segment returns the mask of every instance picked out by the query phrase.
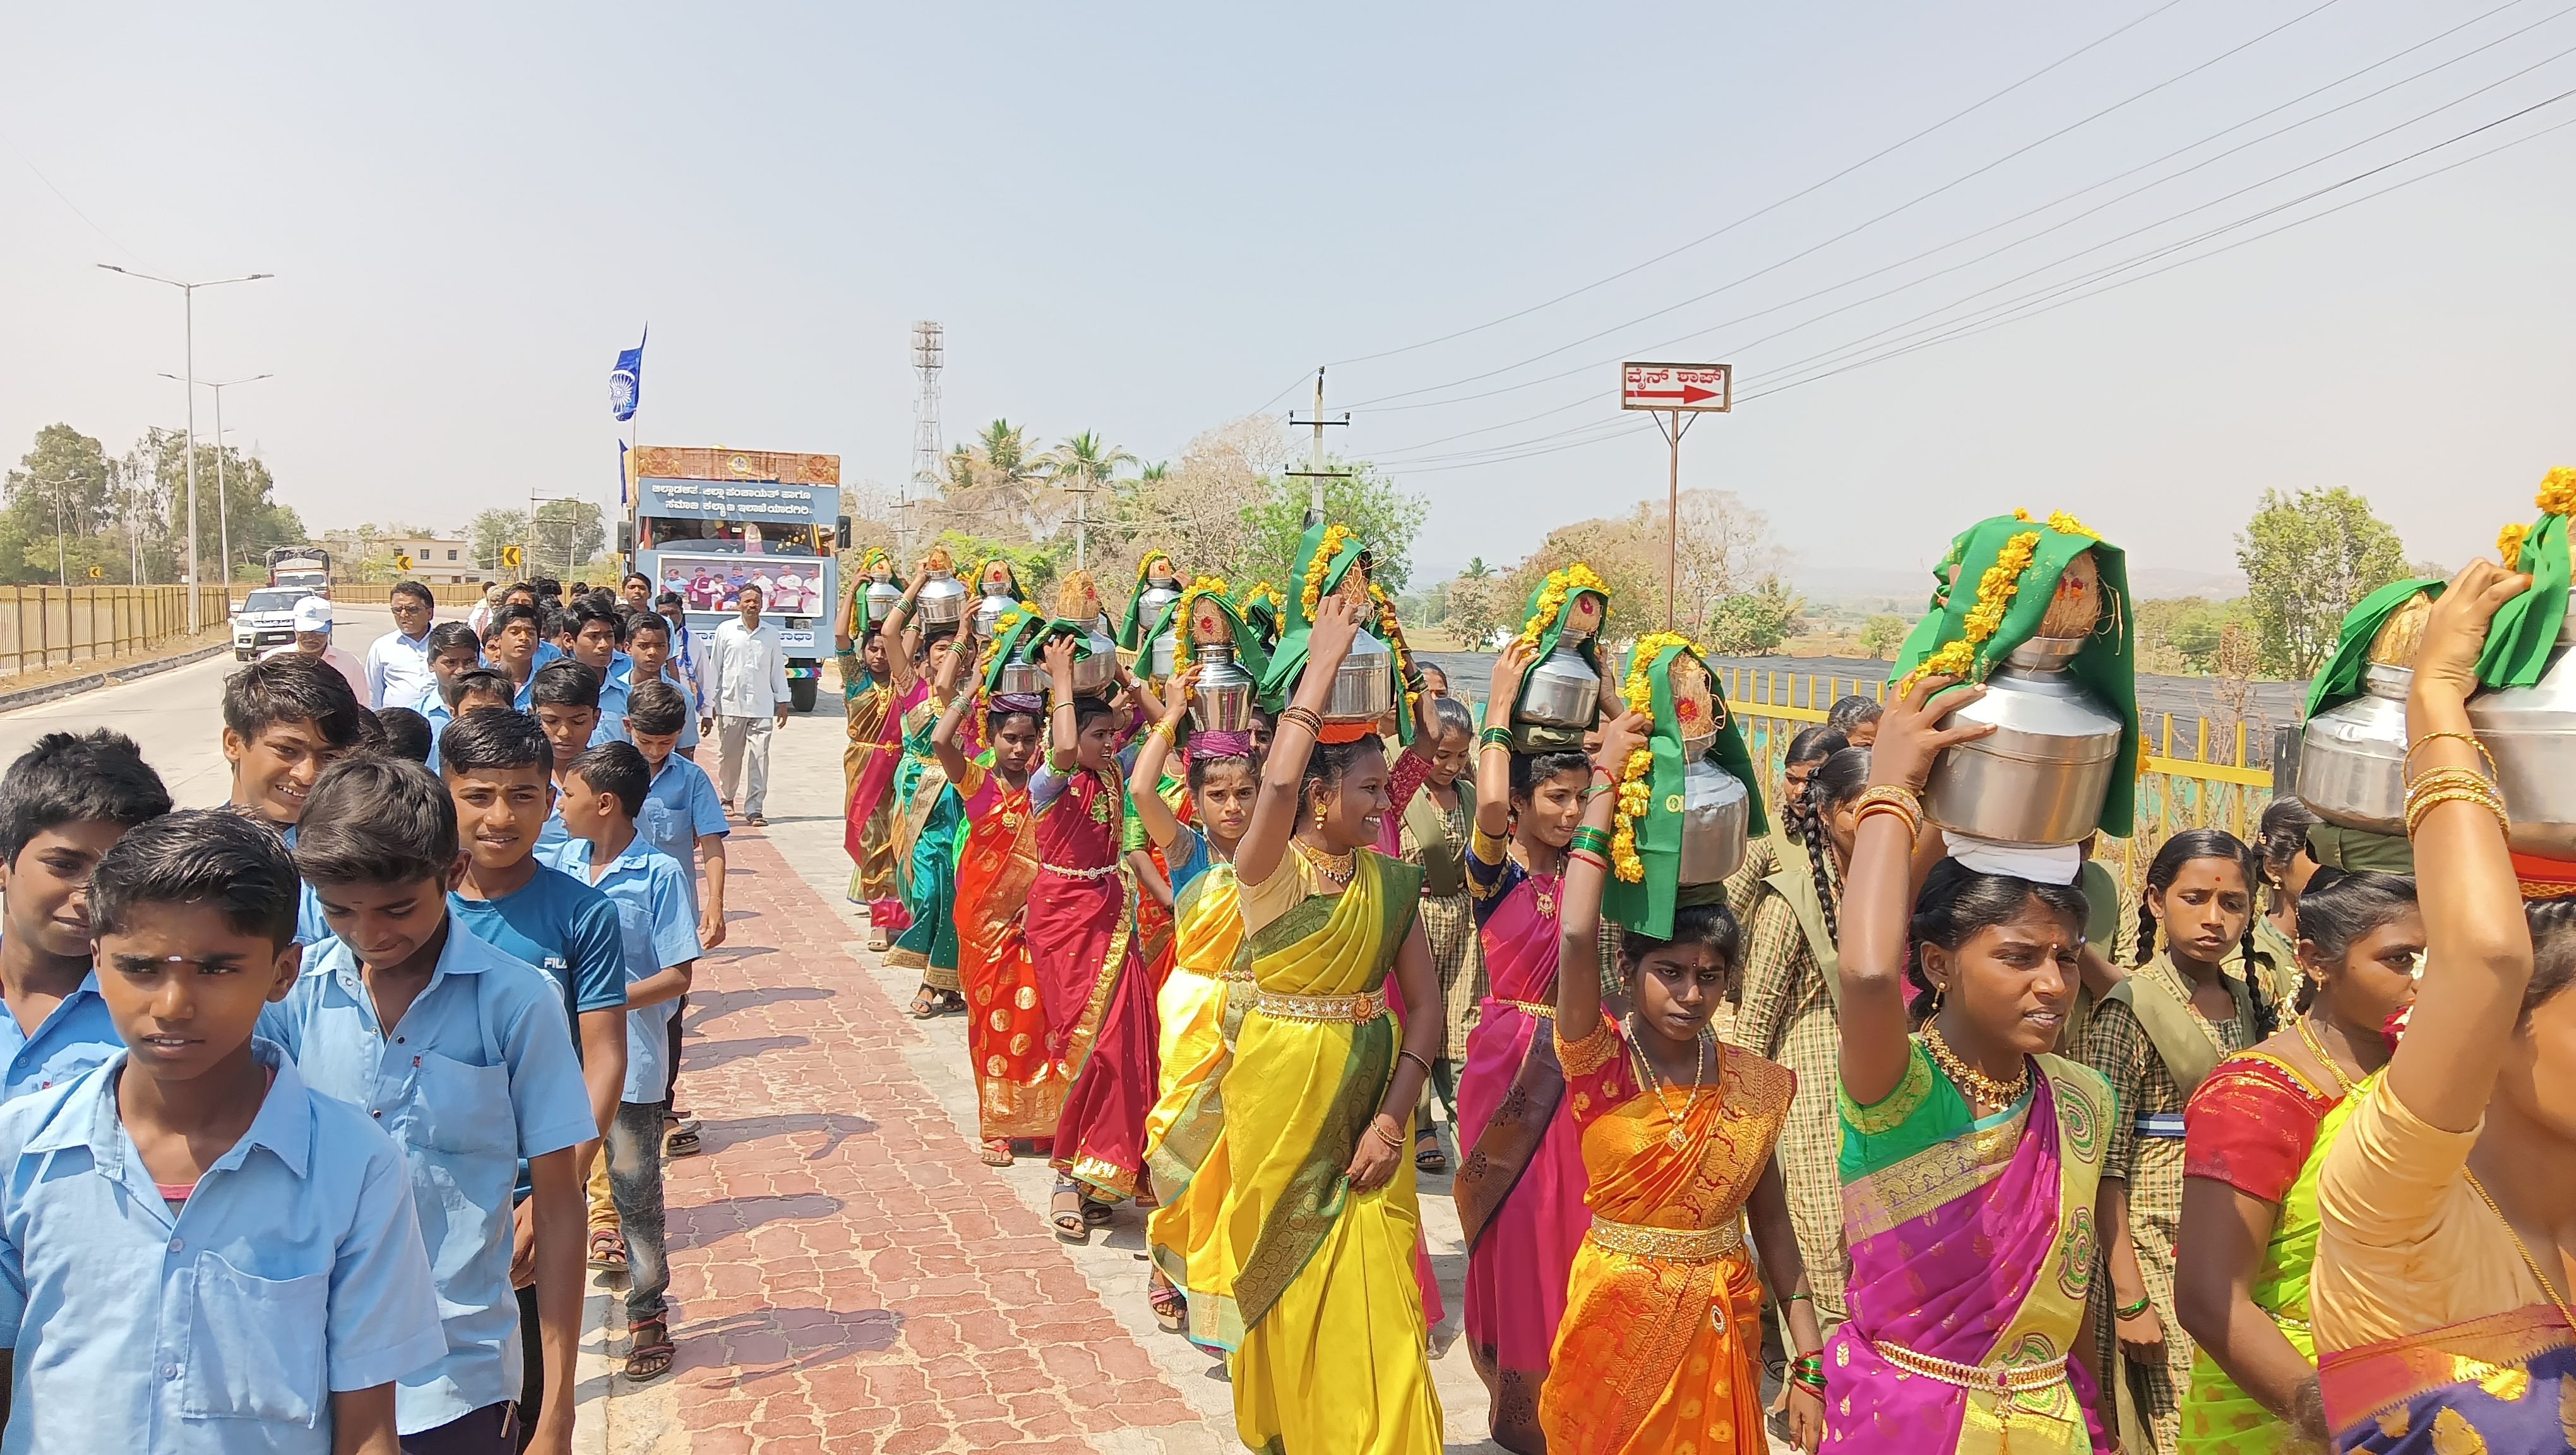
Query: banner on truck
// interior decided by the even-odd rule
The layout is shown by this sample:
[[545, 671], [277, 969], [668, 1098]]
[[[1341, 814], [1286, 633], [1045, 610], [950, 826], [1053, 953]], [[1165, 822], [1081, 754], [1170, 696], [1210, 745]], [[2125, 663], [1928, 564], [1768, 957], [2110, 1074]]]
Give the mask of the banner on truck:
[[688, 612], [731, 613], [738, 610], [741, 587], [754, 584], [762, 588], [764, 617], [808, 617], [823, 614], [831, 606], [823, 597], [824, 571], [821, 559], [739, 554], [689, 554], [663, 550], [656, 559], [657, 591], [678, 592]]

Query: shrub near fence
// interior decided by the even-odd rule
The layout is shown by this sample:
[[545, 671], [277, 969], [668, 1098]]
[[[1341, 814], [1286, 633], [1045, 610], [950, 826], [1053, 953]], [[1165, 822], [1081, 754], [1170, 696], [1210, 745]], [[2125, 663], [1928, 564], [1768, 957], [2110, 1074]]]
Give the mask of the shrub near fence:
[[[2167, 713], [2151, 715], [2143, 724], [2146, 750], [2136, 792], [2136, 833], [2129, 840], [2097, 840], [2095, 854], [2114, 870], [2132, 899], [2142, 890], [2145, 868], [2166, 838], [2190, 827], [2221, 827], [2248, 841], [2274, 788], [2269, 769], [2247, 766], [2252, 735], [2244, 722], [2216, 723], [2204, 716], [2191, 723]], [[1719, 668], [1730, 707], [1741, 720], [1755, 766], [1763, 781], [1766, 804], [1776, 803], [1785, 783], [1782, 760], [1790, 739], [1805, 727], [1826, 720], [1824, 707], [1798, 704], [1829, 704], [1846, 689], [1876, 696], [1882, 684], [1751, 669]]]
[[[172, 586], [109, 586], [70, 588], [34, 586], [0, 587], [0, 656], [0, 673], [16, 674], [44, 667], [146, 651], [188, 635], [188, 587]], [[228, 620], [226, 591], [211, 583], [200, 590], [200, 624], [209, 629], [223, 628]]]

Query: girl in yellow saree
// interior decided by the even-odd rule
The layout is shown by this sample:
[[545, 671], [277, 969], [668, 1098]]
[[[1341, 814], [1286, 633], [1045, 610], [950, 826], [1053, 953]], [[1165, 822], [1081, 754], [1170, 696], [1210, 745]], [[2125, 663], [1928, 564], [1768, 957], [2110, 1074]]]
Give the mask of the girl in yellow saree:
[[[1748, 1210], [1772, 1286], [1780, 1292], [1806, 1384], [1792, 1383], [1787, 1412], [1796, 1445], [1816, 1450], [1825, 1413], [1813, 1359], [1822, 1343], [1774, 1150], [1788, 1114], [1796, 1077], [1785, 1067], [1715, 1041], [1708, 1024], [1735, 973], [1741, 936], [1723, 903], [1647, 909], [1667, 923], [1621, 930], [1621, 970], [1634, 1011], [1623, 1023], [1603, 1014], [1597, 930], [1610, 865], [1597, 845], [1610, 843], [1615, 792], [1592, 795], [1562, 879], [1561, 943], [1552, 1033], [1587, 1171], [1590, 1227], [1576, 1255], [1537, 1413], [1550, 1455], [1767, 1452], [1760, 1370], [1762, 1287], [1743, 1233]], [[1631, 711], [1604, 728], [1591, 781], [1604, 785], [1643, 741], [1644, 716]], [[1646, 875], [1678, 868], [1647, 862]]]
[[[1436, 975], [1417, 920], [1418, 872], [1373, 850], [1387, 804], [1385, 755], [1373, 732], [1343, 743], [1317, 744], [1333, 680], [1359, 626], [1362, 605], [1337, 596], [1319, 602], [1294, 703], [1281, 712], [1250, 826], [1235, 860], [1255, 988], [1223, 1086], [1228, 1187], [1222, 1211], [1222, 1261], [1232, 1291], [1215, 1316], [1227, 1331], [1241, 1330], [1229, 1362], [1239, 1438], [1267, 1455], [1435, 1455], [1444, 1448], [1443, 1419], [1428, 1367], [1421, 1296], [1413, 1271], [1420, 1216], [1406, 1130], [1442, 1032]], [[1406, 1004], [1402, 1044], [1387, 1005], [1391, 974]]]

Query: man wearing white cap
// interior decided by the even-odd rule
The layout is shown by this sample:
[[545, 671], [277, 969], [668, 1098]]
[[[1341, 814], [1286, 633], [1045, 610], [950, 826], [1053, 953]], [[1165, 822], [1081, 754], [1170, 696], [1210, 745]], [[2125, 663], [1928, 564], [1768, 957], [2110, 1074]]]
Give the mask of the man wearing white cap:
[[338, 671], [348, 682], [361, 705], [368, 701], [365, 669], [357, 660], [332, 644], [332, 614], [330, 601], [319, 596], [307, 596], [297, 603], [294, 614], [295, 639], [291, 645], [281, 644], [261, 654], [263, 659], [292, 650], [318, 657]]

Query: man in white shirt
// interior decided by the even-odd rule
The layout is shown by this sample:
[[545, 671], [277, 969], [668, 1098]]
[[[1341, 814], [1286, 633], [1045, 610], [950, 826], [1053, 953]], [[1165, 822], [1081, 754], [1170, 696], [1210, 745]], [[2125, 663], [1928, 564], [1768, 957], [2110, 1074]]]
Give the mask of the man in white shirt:
[[740, 804], [748, 824], [762, 826], [773, 732], [785, 723], [791, 704], [784, 654], [776, 625], [761, 621], [762, 592], [748, 583], [740, 589], [737, 618], [726, 622], [697, 647], [702, 733], [717, 733], [720, 757], [720, 796], [726, 809], [732, 809], [747, 766], [750, 782]]
[[402, 581], [392, 587], [388, 606], [397, 628], [374, 641], [367, 654], [362, 701], [371, 708], [410, 707], [438, 685], [429, 665], [429, 634], [436, 607], [432, 591], [417, 581]]
[[299, 652], [318, 658], [341, 674], [361, 703], [365, 702], [368, 688], [365, 670], [354, 657], [332, 644], [332, 615], [330, 601], [317, 595], [304, 597], [296, 607], [294, 617], [295, 637], [293, 643], [275, 646], [260, 655], [262, 660], [289, 652]]

